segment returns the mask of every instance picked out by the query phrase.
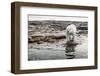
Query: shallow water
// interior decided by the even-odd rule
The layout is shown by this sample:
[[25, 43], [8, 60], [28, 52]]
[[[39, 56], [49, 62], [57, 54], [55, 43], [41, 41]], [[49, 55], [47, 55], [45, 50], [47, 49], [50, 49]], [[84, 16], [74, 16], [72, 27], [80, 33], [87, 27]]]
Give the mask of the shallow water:
[[[31, 46], [32, 47], [28, 49], [28, 60], [31, 60], [29, 61], [34, 60], [48, 60], [63, 59], [67, 59], [66, 53], [65, 46], [62, 45], [66, 42], [63, 40], [60, 41], [56, 41], [58, 42], [51, 44], [47, 43], [49, 44], [45, 43], [40, 45], [30, 44]], [[79, 38], [78, 36], [76, 40], [79, 44], [75, 47], [75, 51], [74, 54], [75, 52], [75, 57], [72, 59], [81, 59], [88, 58], [88, 43], [87, 36], [79, 36]]]

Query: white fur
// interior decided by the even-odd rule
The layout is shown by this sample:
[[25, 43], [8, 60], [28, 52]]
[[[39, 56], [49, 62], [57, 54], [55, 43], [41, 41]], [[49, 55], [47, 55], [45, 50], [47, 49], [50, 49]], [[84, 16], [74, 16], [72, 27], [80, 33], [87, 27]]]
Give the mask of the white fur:
[[73, 24], [71, 24], [67, 26], [66, 31], [66, 41], [68, 41], [73, 37], [74, 37], [74, 41], [75, 41], [76, 33], [77, 29], [75, 25]]

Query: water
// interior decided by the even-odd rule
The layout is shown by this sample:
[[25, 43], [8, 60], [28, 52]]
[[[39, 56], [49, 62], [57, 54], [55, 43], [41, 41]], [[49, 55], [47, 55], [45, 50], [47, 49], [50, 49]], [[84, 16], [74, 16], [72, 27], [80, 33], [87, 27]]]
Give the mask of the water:
[[[51, 45], [52, 44], [48, 44], [48, 47], [47, 44], [42, 44], [37, 46], [36, 44], [36, 47], [33, 43], [32, 46], [35, 46], [28, 49], [28, 59], [29, 61], [34, 60], [50, 60], [65, 59], [81, 59], [88, 58], [88, 43], [87, 36], [81, 36], [76, 39], [79, 41], [76, 41], [80, 43], [78, 45], [69, 47], [68, 45], [67, 47], [65, 46], [55, 46], [60, 43], [60, 45], [63, 45], [61, 43], [65, 42], [64, 41], [62, 42], [58, 42]], [[68, 51], [69, 49], [69, 53]]]

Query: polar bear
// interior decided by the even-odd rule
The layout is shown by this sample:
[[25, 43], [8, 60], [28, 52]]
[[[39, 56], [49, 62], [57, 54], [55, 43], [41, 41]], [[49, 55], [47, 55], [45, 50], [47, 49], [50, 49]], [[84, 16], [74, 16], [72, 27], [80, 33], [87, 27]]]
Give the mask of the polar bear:
[[67, 26], [66, 31], [66, 42], [74, 42], [75, 40], [77, 28], [76, 27], [74, 24], [71, 24]]

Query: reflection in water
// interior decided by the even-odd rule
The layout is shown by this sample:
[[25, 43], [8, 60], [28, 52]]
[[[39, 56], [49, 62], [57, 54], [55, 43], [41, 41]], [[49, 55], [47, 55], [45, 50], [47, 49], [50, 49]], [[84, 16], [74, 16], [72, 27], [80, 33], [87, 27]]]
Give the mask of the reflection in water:
[[[58, 42], [52, 44], [50, 43], [49, 42], [47, 47], [47, 43], [43, 43], [43, 44], [36, 45], [32, 43], [29, 44], [30, 48], [29, 46], [28, 53], [28, 59], [29, 61], [36, 60], [50, 60], [65, 59], [84, 59], [88, 58], [88, 39], [87, 35], [85, 35], [81, 34], [81, 35], [76, 37], [76, 41], [73, 41], [69, 40], [72, 42], [67, 42], [67, 44], [65, 39], [61, 40]], [[61, 43], [63, 44], [59, 44], [60, 43]], [[57, 45], [58, 43], [58, 46], [55, 45]], [[61, 47], [59, 46], [62, 45]]]
[[68, 41], [66, 44], [66, 49], [65, 54], [67, 59], [71, 59], [75, 58], [75, 48], [77, 44], [78, 43], [76, 43], [72, 41]]

